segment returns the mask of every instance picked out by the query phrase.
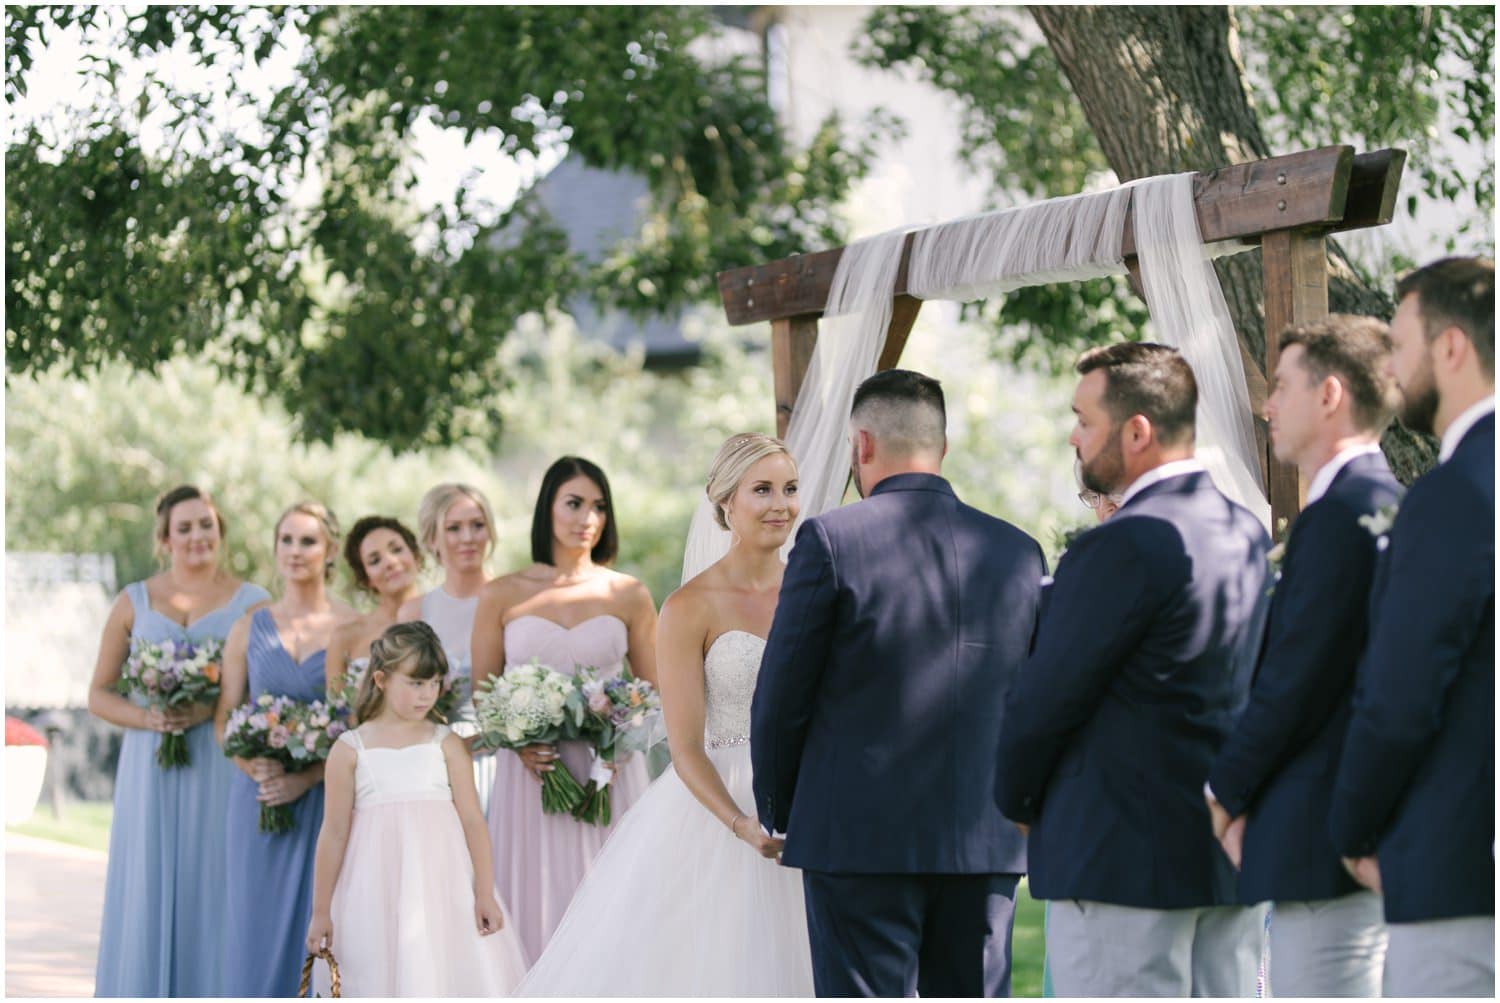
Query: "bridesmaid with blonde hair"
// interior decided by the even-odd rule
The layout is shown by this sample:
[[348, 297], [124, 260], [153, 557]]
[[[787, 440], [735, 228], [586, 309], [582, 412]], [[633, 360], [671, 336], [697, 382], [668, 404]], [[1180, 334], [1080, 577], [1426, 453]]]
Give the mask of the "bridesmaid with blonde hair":
[[[322, 763], [288, 774], [280, 762], [266, 758], [232, 759], [238, 771], [229, 795], [222, 886], [223, 921], [227, 936], [225, 976], [215, 995], [267, 997], [296, 996], [304, 936], [311, 913], [314, 851], [323, 813]], [[326, 587], [335, 569], [340, 533], [335, 516], [320, 503], [303, 501], [286, 509], [276, 524], [274, 553], [283, 593], [272, 603], [238, 620], [226, 641], [222, 688], [214, 719], [215, 734], [222, 747], [228, 715], [242, 703], [268, 693], [306, 703], [325, 698], [327, 649], [335, 624], [355, 616], [355, 610], [329, 597]], [[290, 831], [270, 834], [257, 831], [260, 806], [289, 805], [294, 822]], [[197, 889], [198, 895], [212, 895], [212, 885]]]
[[[453, 731], [471, 745], [476, 731], [472, 698], [472, 663], [470, 648], [480, 593], [488, 580], [484, 563], [495, 546], [494, 519], [489, 501], [479, 489], [463, 483], [442, 483], [425, 492], [418, 510], [418, 531], [422, 545], [443, 570], [443, 581], [436, 588], [403, 604], [398, 615], [398, 621], [422, 620], [434, 629], [444, 649], [458, 697], [449, 724]], [[487, 810], [495, 773], [495, 758], [489, 753], [475, 753], [474, 764], [475, 780], [482, 810]]]

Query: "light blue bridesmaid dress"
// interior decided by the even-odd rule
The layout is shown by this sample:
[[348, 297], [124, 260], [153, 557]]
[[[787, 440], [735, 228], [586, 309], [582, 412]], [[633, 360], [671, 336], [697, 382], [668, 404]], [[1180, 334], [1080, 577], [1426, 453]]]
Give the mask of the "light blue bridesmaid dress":
[[[236, 997], [296, 997], [307, 929], [311, 915], [314, 854], [323, 816], [324, 788], [320, 782], [290, 806], [295, 821], [291, 830], [273, 835], [259, 832], [258, 784], [234, 767], [227, 816], [224, 916], [226, 932], [225, 993]], [[326, 699], [325, 676], [326, 649], [314, 652], [299, 664], [283, 646], [269, 611], [262, 609], [252, 616], [247, 656], [248, 672], [247, 698], [252, 700], [267, 692], [305, 702]]]
[[[191, 761], [187, 767], [163, 769], [154, 760], [162, 735], [149, 730], [126, 729], [116, 773], [103, 917], [95, 981], [97, 996], [152, 997], [189, 997], [222, 995], [224, 946], [221, 898], [226, 801], [235, 769], [216, 744], [211, 720], [186, 732]], [[228, 603], [184, 627], [151, 607], [144, 582], [135, 582], [124, 589], [134, 609], [132, 638], [148, 641], [225, 639], [233, 623], [251, 606], [270, 597], [260, 586], [244, 583]]]

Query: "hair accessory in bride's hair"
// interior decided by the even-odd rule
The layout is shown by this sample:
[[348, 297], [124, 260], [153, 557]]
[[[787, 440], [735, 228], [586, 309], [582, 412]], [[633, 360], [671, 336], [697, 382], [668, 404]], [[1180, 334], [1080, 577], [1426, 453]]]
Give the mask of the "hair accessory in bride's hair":
[[781, 440], [767, 434], [746, 432], [732, 435], [722, 444], [711, 465], [705, 487], [705, 493], [713, 504], [715, 521], [721, 529], [730, 530], [724, 514], [724, 505], [729, 500], [750, 467], [767, 456], [781, 454], [791, 457], [789, 450]]

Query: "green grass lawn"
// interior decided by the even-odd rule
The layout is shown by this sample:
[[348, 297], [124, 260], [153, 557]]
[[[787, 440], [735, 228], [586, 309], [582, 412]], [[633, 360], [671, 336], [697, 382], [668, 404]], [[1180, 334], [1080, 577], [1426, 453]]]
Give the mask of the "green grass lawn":
[[112, 803], [105, 801], [82, 801], [70, 800], [63, 805], [61, 819], [54, 819], [46, 803], [40, 804], [29, 820], [21, 825], [8, 828], [12, 831], [36, 838], [47, 839], [103, 852], [107, 852]]
[[1018, 890], [1012, 948], [1012, 995], [1018, 997], [1040, 997], [1042, 993], [1044, 945], [1044, 929], [1043, 924], [1044, 904], [1030, 896], [1028, 884], [1023, 880]]
[[[54, 819], [46, 804], [40, 805], [29, 821], [11, 829], [31, 837], [54, 840], [103, 852], [107, 851], [112, 804], [108, 802], [69, 801], [64, 806], [62, 819]], [[1013, 940], [1012, 995], [1019, 997], [1041, 997], [1042, 973], [1044, 949], [1043, 922], [1043, 903], [1030, 897], [1028, 885], [1023, 880], [1018, 891]]]

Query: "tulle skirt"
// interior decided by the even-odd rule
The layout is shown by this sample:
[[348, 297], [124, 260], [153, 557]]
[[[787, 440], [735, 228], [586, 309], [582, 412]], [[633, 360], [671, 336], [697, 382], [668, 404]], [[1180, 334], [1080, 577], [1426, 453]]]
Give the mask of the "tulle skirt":
[[525, 972], [526, 961], [517, 932], [508, 912], [502, 930], [486, 937], [478, 934], [474, 912], [473, 870], [459, 817], [451, 800], [396, 802], [357, 808], [331, 906], [333, 951], [340, 968], [344, 997], [508, 997]]
[[[620, 764], [612, 785], [612, 823], [607, 828], [577, 821], [568, 814], [544, 814], [538, 780], [526, 770], [517, 753], [502, 749], [494, 754], [495, 783], [487, 814], [498, 890], [514, 915], [528, 957], [539, 957], [606, 839], [649, 785], [644, 756], [634, 754]], [[588, 780], [590, 756], [587, 742], [567, 741], [559, 743], [559, 755], [581, 785]]]
[[[700, 805], [670, 766], [636, 803], [599, 854], [547, 948], [516, 992], [527, 996], [812, 996], [814, 992], [800, 872], [759, 856]], [[754, 805], [748, 744], [709, 752], [731, 796], [743, 807]]]

